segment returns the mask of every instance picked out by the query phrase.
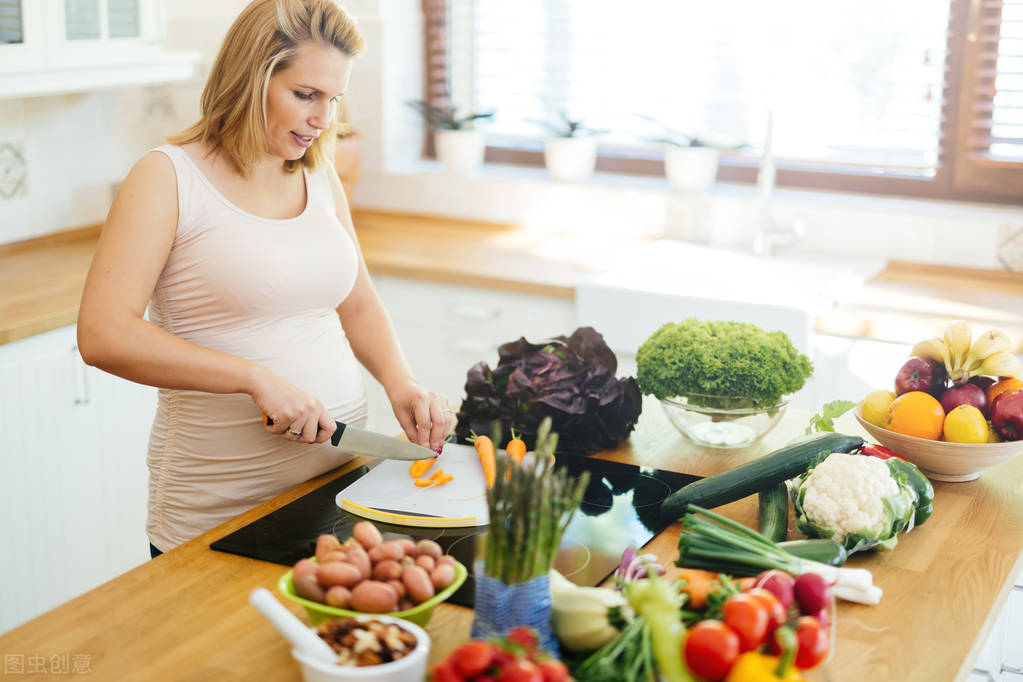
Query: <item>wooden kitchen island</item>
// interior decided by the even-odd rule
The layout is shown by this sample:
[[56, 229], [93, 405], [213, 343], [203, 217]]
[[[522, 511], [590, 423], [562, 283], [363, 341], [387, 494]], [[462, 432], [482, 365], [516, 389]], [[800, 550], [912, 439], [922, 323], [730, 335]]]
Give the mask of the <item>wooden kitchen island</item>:
[[[74, 661], [65, 668], [101, 680], [300, 680], [300, 673], [285, 640], [247, 603], [250, 590], [262, 586], [274, 591], [284, 567], [211, 550], [207, 545], [334, 478], [360, 463], [362, 459], [298, 486], [207, 533], [1, 636], [0, 653], [6, 661], [21, 661], [23, 672], [8, 672], [8, 679], [56, 678], [52, 666]], [[879, 606], [872, 607], [843, 603], [838, 607], [836, 648], [833, 660], [807, 676], [810, 680], [927, 682], [966, 680], [1023, 562], [1023, 457], [1018, 457], [967, 483], [935, 483], [934, 515], [925, 525], [902, 537], [893, 553], [855, 556], [848, 565], [869, 568], [885, 593]], [[661, 468], [707, 475], [779, 447], [804, 429], [809, 414], [792, 410], [757, 447], [739, 451], [709, 451], [689, 444], [667, 423], [657, 403], [647, 400], [637, 429], [623, 446], [600, 457]], [[446, 603], [437, 608], [427, 628], [433, 640], [432, 662], [468, 638], [472, 611]], [[659, 535], [647, 547], [669, 565], [676, 556], [677, 523]], [[723, 513], [755, 528], [756, 496], [720, 508]], [[858, 424], [848, 415], [839, 421], [841, 431], [860, 434]], [[298, 615], [303, 611], [281, 598]]]

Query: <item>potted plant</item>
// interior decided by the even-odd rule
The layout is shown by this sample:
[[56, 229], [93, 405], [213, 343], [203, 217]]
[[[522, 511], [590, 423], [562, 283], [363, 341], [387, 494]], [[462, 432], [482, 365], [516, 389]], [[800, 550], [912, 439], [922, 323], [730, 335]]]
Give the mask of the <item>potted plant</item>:
[[555, 135], [545, 142], [545, 165], [552, 179], [560, 181], [573, 182], [583, 181], [591, 175], [594, 169], [597, 152], [597, 145], [594, 135], [605, 132], [584, 127], [581, 120], [573, 120], [562, 110], [558, 122], [542, 121], [532, 121], [545, 127]]
[[461, 115], [454, 106], [438, 106], [422, 100], [414, 100], [407, 103], [420, 113], [433, 132], [436, 156], [447, 172], [459, 175], [471, 175], [483, 160], [485, 146], [482, 133], [473, 126], [476, 120], [493, 117], [494, 112], [481, 113], [471, 112]]
[[671, 187], [682, 192], [702, 193], [708, 191], [715, 181], [719, 162], [720, 150], [739, 149], [744, 145], [724, 145], [712, 142], [706, 138], [680, 131], [648, 117], [642, 117], [662, 127], [662, 134], [649, 140], [665, 145], [665, 175]]

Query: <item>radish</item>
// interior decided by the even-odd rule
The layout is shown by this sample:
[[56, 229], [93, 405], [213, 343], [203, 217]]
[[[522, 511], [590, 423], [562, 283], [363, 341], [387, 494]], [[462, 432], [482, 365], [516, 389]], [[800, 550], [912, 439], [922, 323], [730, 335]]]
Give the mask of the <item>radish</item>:
[[826, 609], [832, 598], [831, 588], [821, 575], [813, 572], [806, 572], [795, 579], [793, 588], [795, 599], [802, 614], [809, 615], [815, 615]]
[[789, 574], [783, 571], [775, 569], [762, 572], [755, 580], [755, 585], [769, 591], [775, 595], [787, 613], [794, 600], [794, 589], [795, 579]]

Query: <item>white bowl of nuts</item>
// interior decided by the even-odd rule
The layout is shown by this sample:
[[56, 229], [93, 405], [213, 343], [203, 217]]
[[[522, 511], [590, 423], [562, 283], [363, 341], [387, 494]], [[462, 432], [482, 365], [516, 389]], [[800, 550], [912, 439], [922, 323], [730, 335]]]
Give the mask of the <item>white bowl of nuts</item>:
[[421, 627], [404, 619], [383, 615], [367, 615], [325, 621], [312, 629], [338, 653], [337, 663], [331, 664], [297, 649], [292, 649], [292, 656], [300, 664], [304, 682], [331, 682], [357, 680], [371, 680], [375, 682], [406, 682], [410, 680], [420, 680], [425, 677], [430, 643], [429, 635]]

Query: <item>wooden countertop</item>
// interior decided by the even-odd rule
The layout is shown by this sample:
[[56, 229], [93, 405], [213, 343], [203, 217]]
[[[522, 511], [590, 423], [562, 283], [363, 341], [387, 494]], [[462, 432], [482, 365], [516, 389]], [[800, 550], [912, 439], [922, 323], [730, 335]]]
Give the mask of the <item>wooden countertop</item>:
[[[370, 211], [355, 211], [355, 222], [363, 252], [372, 273], [567, 298], [574, 297], [574, 286], [585, 276], [613, 268], [626, 251], [643, 243], [645, 238], [609, 233], [552, 232], [515, 225]], [[1023, 354], [1023, 273], [929, 265], [893, 261], [850, 300], [816, 319], [819, 333], [910, 343], [941, 333], [948, 321], [962, 318], [1002, 329], [1012, 337], [1015, 351]], [[28, 241], [0, 246], [0, 345], [76, 322], [82, 287], [101, 227], [97, 225]]]
[[[257, 586], [273, 590], [285, 567], [209, 550], [209, 544], [360, 464], [362, 460], [298, 486], [183, 545], [1, 636], [0, 652], [17, 655], [77, 655], [86, 657], [94, 680], [300, 680], [300, 673], [286, 642], [247, 602], [249, 592]], [[885, 595], [875, 608], [842, 602], [838, 607], [835, 658], [807, 678], [837, 682], [871, 679], [907, 682], [966, 680], [1023, 564], [1023, 457], [1018, 457], [967, 483], [935, 483], [934, 515], [925, 525], [900, 538], [897, 549], [889, 553], [856, 555], [849, 565], [869, 568]], [[806, 424], [808, 413], [791, 410], [760, 446], [744, 451], [712, 452], [687, 444], [669, 425], [657, 405], [648, 401], [635, 433], [621, 448], [601, 455], [605, 458], [706, 475], [783, 445]], [[437, 608], [427, 628], [433, 641], [430, 661], [436, 661], [469, 637], [472, 611], [446, 603]], [[677, 524], [657, 536], [648, 546], [667, 565], [677, 556]], [[756, 522], [756, 496], [719, 508], [723, 513], [752, 527]], [[840, 430], [853, 433], [860, 428], [849, 416], [841, 418]], [[287, 606], [304, 618], [300, 609], [287, 601]]]

